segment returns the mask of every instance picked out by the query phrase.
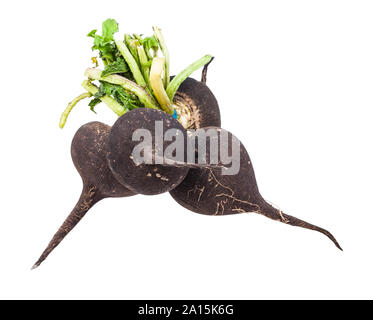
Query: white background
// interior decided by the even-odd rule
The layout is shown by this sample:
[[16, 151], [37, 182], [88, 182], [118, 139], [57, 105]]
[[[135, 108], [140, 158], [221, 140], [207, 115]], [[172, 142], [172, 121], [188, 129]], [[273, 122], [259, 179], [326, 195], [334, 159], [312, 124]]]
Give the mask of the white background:
[[[369, 1], [142, 1], [91, 1], [12, 1], [3, 3], [0, 12], [1, 48], [0, 54], [1, 122], [0, 298], [29, 298], [178, 299], [373, 298], [372, 258], [373, 226], [372, 198], [373, 19], [373, 3]], [[96, 119], [112, 125], [116, 117], [104, 104], [97, 107], [98, 115], [92, 114], [84, 101], [73, 111], [63, 131], [58, 126], [59, 117], [68, 102], [82, 91], [80, 86], [85, 68], [91, 66], [91, 40], [85, 36], [93, 28], [101, 28], [101, 22], [110, 17], [118, 20], [121, 32], [151, 33], [151, 25], [161, 26], [171, 54], [171, 70], [174, 74], [204, 54], [211, 53], [217, 58], [209, 68], [208, 83], [220, 103], [223, 127], [234, 132], [242, 141], [251, 155], [260, 189], [264, 197], [288, 213], [331, 230], [346, 251], [340, 253], [326, 237], [318, 233], [285, 225], [254, 214], [219, 217], [206, 217], [189, 212], [177, 204], [169, 194], [105, 200], [97, 204], [40, 268], [30, 272], [31, 267], [79, 197], [82, 182], [70, 159], [70, 144], [75, 131], [85, 123]], [[199, 71], [192, 76], [199, 78]]]

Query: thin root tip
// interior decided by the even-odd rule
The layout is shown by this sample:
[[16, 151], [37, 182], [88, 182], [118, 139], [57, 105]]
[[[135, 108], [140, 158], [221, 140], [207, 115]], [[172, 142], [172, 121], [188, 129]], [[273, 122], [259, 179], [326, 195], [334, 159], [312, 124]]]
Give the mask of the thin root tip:
[[327, 231], [322, 229], [322, 231], [321, 232], [325, 234], [331, 241], [332, 239], [332, 241], [339, 250], [343, 251], [342, 247], [340, 246], [338, 242], [335, 238], [331, 233]]
[[340, 246], [338, 242], [330, 232], [326, 231], [322, 233], [324, 233], [327, 237], [328, 236], [331, 241], [332, 239], [332, 241], [339, 250], [343, 251], [342, 247]]
[[33, 270], [39, 267], [39, 264], [34, 264], [31, 268], [31, 270]]

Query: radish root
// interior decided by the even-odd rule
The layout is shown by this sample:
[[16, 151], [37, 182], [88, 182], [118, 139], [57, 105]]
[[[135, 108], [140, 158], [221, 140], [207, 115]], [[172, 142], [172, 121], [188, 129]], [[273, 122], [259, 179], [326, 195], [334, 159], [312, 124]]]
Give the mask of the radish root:
[[262, 203], [260, 206], [260, 210], [256, 211], [256, 213], [260, 214], [266, 217], [289, 225], [303, 228], [319, 232], [323, 234], [329, 238], [335, 245], [338, 249], [343, 250], [333, 235], [328, 231], [320, 227], [314, 225], [292, 216], [286, 214], [267, 203]]
[[214, 57], [212, 57], [210, 61], [206, 64], [204, 65], [202, 73], [201, 82], [206, 85], [207, 79], [207, 73], [209, 64], [214, 60]]
[[60, 243], [66, 236], [80, 221], [85, 215], [92, 206], [102, 199], [97, 193], [97, 189], [94, 185], [89, 187], [84, 187], [80, 198], [72, 211], [55, 234], [52, 239], [49, 243], [47, 247], [32, 268], [33, 269], [37, 268], [48, 256]]

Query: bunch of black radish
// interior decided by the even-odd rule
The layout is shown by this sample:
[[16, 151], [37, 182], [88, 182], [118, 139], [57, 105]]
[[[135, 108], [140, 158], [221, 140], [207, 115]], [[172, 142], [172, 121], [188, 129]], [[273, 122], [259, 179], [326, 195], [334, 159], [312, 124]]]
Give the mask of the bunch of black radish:
[[[68, 115], [77, 102], [85, 98], [92, 98], [89, 104], [93, 112], [96, 105], [103, 102], [116, 113], [119, 117], [112, 127], [99, 122], [93, 122], [83, 125], [76, 133], [72, 141], [71, 154], [75, 166], [83, 180], [83, 188], [81, 196], [73, 210], [56, 233], [34, 266], [38, 267], [85, 215], [93, 205], [104, 198], [133, 196], [137, 194], [154, 195], [167, 192], [182, 206], [194, 212], [207, 215], [224, 215], [253, 212], [290, 225], [318, 231], [330, 238], [338, 248], [342, 250], [335, 238], [326, 230], [286, 214], [267, 203], [259, 193], [252, 164], [247, 151], [237, 138], [230, 133], [221, 128], [219, 106], [213, 94], [206, 85], [207, 67], [213, 58], [207, 54], [174, 77], [169, 77], [169, 54], [160, 29], [153, 27], [154, 34], [148, 38], [134, 34], [125, 36], [123, 41], [114, 40], [113, 36], [118, 30], [118, 24], [111, 18], [103, 23], [102, 35], [98, 35], [95, 29], [87, 35], [94, 38], [93, 50], [97, 50], [105, 69], [99, 70], [97, 56], [91, 59], [97, 66], [86, 70], [87, 79], [82, 84], [86, 91], [72, 101], [61, 116], [60, 127], [64, 126]], [[226, 166], [221, 160], [213, 161], [215, 154], [221, 154], [223, 147], [226, 153], [233, 156], [235, 147], [234, 142], [238, 143], [238, 170], [233, 174], [225, 174]], [[144, 139], [134, 139], [139, 129], [148, 132], [151, 143], [144, 147], [138, 154], [152, 161], [138, 162], [134, 157], [135, 150]], [[175, 143], [178, 134], [182, 137], [181, 148], [184, 152], [181, 159], [172, 158], [167, 152]], [[194, 129], [205, 134], [206, 146], [203, 153], [198, 147], [200, 141], [190, 139]], [[157, 129], [163, 133], [172, 130], [176, 133], [176, 139], [164, 139], [159, 146], [154, 142], [159, 139]], [[203, 66], [201, 81], [194, 80], [188, 75]], [[186, 154], [192, 144], [194, 160], [190, 161]], [[226, 133], [227, 141], [223, 143], [222, 133]]]

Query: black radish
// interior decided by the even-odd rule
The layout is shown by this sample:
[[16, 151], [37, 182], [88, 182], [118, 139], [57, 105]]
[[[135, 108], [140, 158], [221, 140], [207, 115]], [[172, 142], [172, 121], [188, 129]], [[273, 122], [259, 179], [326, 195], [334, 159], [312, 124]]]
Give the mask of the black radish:
[[72, 141], [71, 150], [71, 155], [73, 162], [83, 181], [83, 189], [80, 198], [72, 211], [55, 234], [45, 250], [35, 264], [33, 268], [37, 268], [59, 244], [65, 237], [79, 222], [93, 205], [104, 198], [115, 197], [127, 197], [136, 194], [122, 185], [115, 179], [108, 166], [106, 159], [106, 143], [108, 138], [110, 127], [100, 122], [92, 122], [82, 126], [76, 133]]
[[[174, 142], [172, 141], [164, 141], [163, 136], [170, 129], [175, 129], [175, 133], [181, 137], [184, 149], [184, 139], [186, 135], [186, 131], [180, 123], [175, 119], [163, 112], [147, 108], [139, 108], [126, 113], [117, 120], [110, 131], [107, 148], [108, 152], [107, 157], [109, 165], [116, 179], [126, 187], [136, 193], [148, 195], [154, 195], [169, 191], [178, 185], [185, 177], [189, 169], [188, 167], [173, 167], [154, 164], [154, 157], [158, 154], [161, 159], [166, 149]], [[142, 163], [137, 164], [134, 158], [134, 150], [140, 143], [147, 144], [143, 149], [148, 150], [149, 160], [150, 164]], [[136, 131], [139, 133], [138, 138], [134, 140], [134, 135]], [[138, 129], [146, 131], [137, 131]], [[156, 145], [158, 139], [159, 145]], [[142, 142], [138, 141], [142, 138]]]
[[[240, 164], [239, 173], [232, 175], [222, 175], [222, 169], [216, 168], [191, 168], [183, 182], [170, 192], [173, 198], [182, 206], [194, 212], [207, 215], [219, 216], [251, 212], [257, 213], [274, 220], [287, 224], [312, 230], [317, 231], [325, 235], [341, 250], [342, 249], [332, 234], [324, 229], [286, 214], [269, 204], [261, 195], [258, 188], [251, 160], [244, 146], [240, 142]], [[210, 153], [209, 148], [211, 139], [207, 136], [207, 153]], [[228, 143], [228, 153], [232, 155], [232, 143]], [[232, 135], [230, 132], [228, 141], [232, 141]], [[218, 141], [219, 148], [223, 145]], [[214, 129], [218, 131], [223, 130], [219, 128]], [[204, 128], [204, 130], [212, 129], [214, 128]]]

